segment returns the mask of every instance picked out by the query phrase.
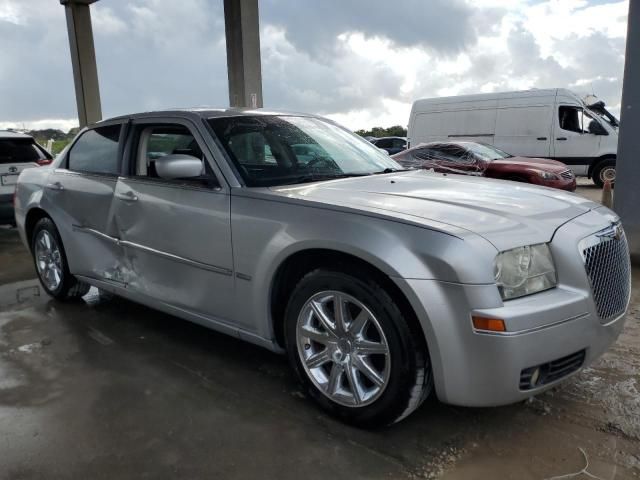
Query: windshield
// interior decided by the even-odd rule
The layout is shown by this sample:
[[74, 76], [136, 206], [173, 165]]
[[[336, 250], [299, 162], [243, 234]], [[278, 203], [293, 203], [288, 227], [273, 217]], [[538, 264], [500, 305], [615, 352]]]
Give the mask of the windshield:
[[247, 186], [274, 186], [373, 174], [401, 170], [400, 165], [368, 141], [330, 122], [317, 118], [297, 116], [276, 116], [256, 115], [209, 119], [208, 122], [245, 182]]
[[499, 159], [509, 158], [513, 156], [495, 147], [486, 144], [471, 142], [460, 142], [460, 145], [464, 147], [471, 152], [480, 159], [486, 161], [490, 161]]
[[590, 112], [591, 116], [595, 116], [599, 118], [608, 124], [612, 127], [617, 128], [619, 124], [618, 119], [609, 112], [603, 107], [597, 108], [598, 107], [590, 109], [585, 108], [585, 112]]

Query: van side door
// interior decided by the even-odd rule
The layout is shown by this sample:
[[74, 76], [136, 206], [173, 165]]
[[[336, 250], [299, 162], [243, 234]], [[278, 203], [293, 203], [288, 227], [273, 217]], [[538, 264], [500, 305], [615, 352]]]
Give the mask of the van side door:
[[496, 112], [496, 124], [493, 145], [510, 154], [518, 156], [535, 157], [549, 157], [552, 131], [551, 125], [552, 119], [552, 105], [527, 105], [525, 106], [499, 106]]

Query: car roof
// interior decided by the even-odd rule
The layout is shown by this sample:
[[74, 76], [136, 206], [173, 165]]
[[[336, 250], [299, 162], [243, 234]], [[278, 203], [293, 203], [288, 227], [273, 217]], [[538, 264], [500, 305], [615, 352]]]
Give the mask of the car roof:
[[19, 132], [12, 131], [8, 130], [0, 130], [0, 139], [32, 139], [34, 138], [30, 135]]
[[161, 116], [174, 117], [195, 116], [207, 119], [243, 116], [255, 116], [290, 115], [310, 117], [315, 117], [317, 116], [305, 113], [290, 111], [279, 110], [238, 108], [193, 107], [195, 108], [179, 108], [135, 113], [113, 117], [99, 121], [96, 125], [103, 123], [121, 120]]
[[376, 138], [376, 142], [377, 140], [388, 139], [400, 139], [406, 141], [407, 139], [406, 137], [396, 136], [388, 136], [386, 137], [382, 137]]

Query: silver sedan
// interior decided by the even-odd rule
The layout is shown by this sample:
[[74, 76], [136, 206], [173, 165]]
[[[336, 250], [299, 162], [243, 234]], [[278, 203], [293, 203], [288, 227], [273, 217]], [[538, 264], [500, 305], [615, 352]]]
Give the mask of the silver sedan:
[[26, 170], [19, 176], [15, 203], [16, 219], [23, 241], [30, 248], [43, 289], [61, 301], [85, 295], [91, 285], [287, 355], [305, 390], [321, 407], [345, 421], [362, 426], [389, 424], [406, 417], [432, 393], [446, 403], [470, 406], [492, 406], [520, 401], [551, 387], [588, 365], [614, 342], [622, 328], [631, 290], [628, 247], [618, 218], [611, 210], [571, 194], [511, 182], [405, 170], [374, 146], [328, 120], [309, 115], [245, 110], [188, 110], [138, 114], [109, 119], [83, 130], [50, 167]]

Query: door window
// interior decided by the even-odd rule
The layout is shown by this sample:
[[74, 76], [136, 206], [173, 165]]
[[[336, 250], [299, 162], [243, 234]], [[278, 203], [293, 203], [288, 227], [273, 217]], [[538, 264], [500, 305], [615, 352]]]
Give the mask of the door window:
[[118, 150], [121, 125], [112, 125], [110, 126], [100, 127], [88, 130], [75, 142], [68, 154], [68, 168], [74, 171], [104, 174], [117, 175], [119, 171]]
[[[180, 125], [160, 125], [156, 126], [141, 126], [137, 133], [138, 143], [135, 170], [136, 176], [181, 183], [209, 184], [215, 180], [213, 173], [208, 170], [203, 152], [194, 136], [187, 127]], [[166, 180], [160, 177], [157, 172], [156, 161], [168, 155], [178, 155], [176, 154], [187, 155], [199, 159], [202, 165], [200, 176], [181, 179]]]
[[589, 133], [588, 125], [594, 119], [580, 107], [562, 106], [559, 109], [559, 124], [561, 129], [571, 131], [578, 133]]

